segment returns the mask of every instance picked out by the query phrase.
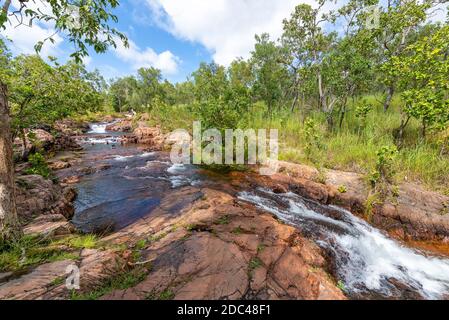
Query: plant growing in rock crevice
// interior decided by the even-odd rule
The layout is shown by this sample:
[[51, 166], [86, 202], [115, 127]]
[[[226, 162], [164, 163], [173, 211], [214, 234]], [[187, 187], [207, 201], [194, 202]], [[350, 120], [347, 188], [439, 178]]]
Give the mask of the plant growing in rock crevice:
[[306, 141], [305, 150], [306, 156], [308, 160], [313, 160], [314, 154], [319, 150], [323, 148], [323, 144], [321, 142], [322, 138], [316, 123], [312, 118], [309, 118], [305, 120], [304, 125], [305, 143]]
[[369, 176], [369, 180], [371, 187], [371, 191], [365, 203], [365, 215], [367, 220], [371, 220], [373, 212], [375, 207], [383, 204], [390, 195], [396, 203], [399, 195], [399, 189], [394, 183], [395, 170], [394, 169], [394, 164], [398, 154], [398, 149], [394, 146], [382, 146], [376, 153], [377, 158], [375, 167]]
[[32, 166], [26, 170], [27, 175], [28, 174], [32, 174], [41, 175], [42, 177], [47, 178], [51, 175], [51, 171], [48, 167], [44, 157], [39, 153], [35, 153], [29, 156], [29, 162]]
[[398, 149], [394, 146], [382, 146], [376, 153], [377, 158], [375, 168], [372, 172], [369, 178], [372, 188], [376, 191], [381, 192], [381, 194], [385, 195], [388, 193], [389, 189], [388, 185], [394, 183], [394, 177], [395, 173], [394, 168], [394, 163], [398, 154]]

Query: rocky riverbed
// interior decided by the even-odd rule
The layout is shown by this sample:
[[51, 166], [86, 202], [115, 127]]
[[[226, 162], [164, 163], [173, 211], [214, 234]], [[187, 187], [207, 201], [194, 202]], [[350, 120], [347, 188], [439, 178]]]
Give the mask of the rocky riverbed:
[[[416, 249], [418, 242], [410, 246], [410, 240], [435, 240], [443, 248], [449, 231], [447, 216], [443, 214], [447, 197], [416, 188], [411, 191], [403, 186], [394, 204], [387, 203], [375, 209], [371, 225], [362, 219], [368, 190], [359, 175], [328, 170], [324, 178], [313, 168], [280, 162], [280, 173], [270, 177], [261, 177], [251, 171], [219, 174], [188, 165], [172, 165], [164, 146], [166, 139], [159, 128], [149, 128], [140, 123], [134, 131], [128, 128], [132, 121], [92, 124], [85, 134], [76, 134], [76, 141], [82, 147], [58, 153], [50, 162], [60, 182], [55, 185], [39, 181], [42, 191], [32, 189], [22, 197], [29, 200], [34, 193], [45, 202], [33, 207], [40, 208], [28, 225], [29, 233], [44, 233], [55, 227], [51, 237], [78, 231], [103, 235], [99, 248], [80, 250], [75, 260], [63, 260], [39, 266], [22, 275], [0, 277], [0, 298], [53, 299], [69, 298], [73, 293], [56, 280], [66, 277], [67, 266], [74, 263], [81, 269], [79, 294], [86, 294], [104, 285], [106, 279], [138, 269], [140, 280], [125, 288], [107, 290], [99, 299], [156, 299], [160, 298], [191, 299], [437, 299], [446, 298], [449, 292], [449, 260], [437, 249], [438, 254]], [[46, 207], [53, 197], [63, 203], [50, 210]], [[70, 190], [77, 191], [76, 201]], [[45, 196], [45, 190], [53, 196]]]

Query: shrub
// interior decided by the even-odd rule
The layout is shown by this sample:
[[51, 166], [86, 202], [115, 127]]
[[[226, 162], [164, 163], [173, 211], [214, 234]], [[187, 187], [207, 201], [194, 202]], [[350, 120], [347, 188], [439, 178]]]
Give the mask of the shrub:
[[321, 136], [316, 123], [312, 118], [308, 118], [304, 123], [305, 142], [306, 142], [305, 148], [305, 152], [308, 159], [312, 159], [311, 158], [317, 149], [322, 149], [323, 146], [321, 142], [322, 137]]
[[32, 166], [26, 170], [27, 175], [28, 174], [35, 174], [40, 175], [45, 178], [49, 177], [51, 173], [50, 169], [48, 167], [44, 157], [39, 153], [34, 153], [29, 156], [29, 162]]
[[373, 187], [380, 182], [384, 182], [391, 183], [394, 175], [394, 171], [393, 166], [395, 160], [398, 154], [398, 149], [394, 146], [382, 146], [376, 153], [377, 158], [375, 170], [371, 175], [371, 182]]

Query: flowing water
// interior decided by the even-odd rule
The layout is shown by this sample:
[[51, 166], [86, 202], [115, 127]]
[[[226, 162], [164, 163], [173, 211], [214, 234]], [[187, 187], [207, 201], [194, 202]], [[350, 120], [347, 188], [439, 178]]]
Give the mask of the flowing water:
[[[447, 298], [449, 294], [449, 259], [432, 255], [426, 252], [406, 247], [347, 211], [334, 206], [325, 206], [292, 193], [277, 194], [265, 189], [240, 190], [236, 197], [276, 216], [285, 222], [296, 227], [306, 236], [314, 240], [329, 256], [334, 274], [350, 297], [363, 299], [370, 298], [389, 298], [434, 299]], [[73, 221], [78, 228], [86, 232], [98, 232], [108, 230], [118, 230], [148, 214], [159, 205], [161, 198], [175, 189], [187, 186], [198, 189], [198, 197], [201, 196], [199, 187], [206, 184], [216, 183], [226, 189], [227, 176], [218, 177], [207, 174], [193, 166], [171, 164], [167, 154], [162, 152], [148, 152], [137, 146], [121, 146], [119, 142], [121, 133], [111, 133], [106, 131], [106, 124], [93, 124], [89, 133], [81, 141], [86, 153], [78, 167], [71, 168], [72, 172], [66, 171], [66, 175], [86, 167], [98, 168], [92, 174], [84, 176], [77, 185], [78, 195], [76, 202], [76, 211]], [[179, 199], [179, 204], [174, 207], [179, 210], [193, 199]]]
[[363, 297], [367, 294], [379, 298], [384, 297], [419, 298], [436, 299], [444, 297], [449, 291], [449, 259], [430, 256], [425, 253], [407, 247], [387, 237], [384, 233], [343, 209], [333, 206], [325, 206], [303, 198], [293, 193], [277, 194], [265, 189], [258, 189], [250, 192], [244, 191], [238, 195], [239, 199], [252, 203], [261, 209], [268, 211], [287, 223], [295, 226], [318, 243], [332, 258], [336, 268], [337, 278], [342, 280], [346, 291], [354, 297]]

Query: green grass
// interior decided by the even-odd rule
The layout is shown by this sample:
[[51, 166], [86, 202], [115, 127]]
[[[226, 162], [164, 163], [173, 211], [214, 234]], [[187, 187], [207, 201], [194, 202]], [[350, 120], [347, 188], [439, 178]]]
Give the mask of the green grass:
[[262, 262], [259, 258], [255, 257], [256, 258], [252, 258], [249, 263], [249, 270], [252, 271], [262, 266]]
[[165, 290], [159, 295], [159, 300], [172, 300], [174, 298], [175, 294], [169, 289]]
[[[349, 105], [349, 110], [340, 129], [337, 122], [333, 132], [328, 132], [323, 114], [318, 112], [308, 112], [307, 116], [302, 113], [297, 112], [292, 114], [288, 111], [279, 113], [270, 121], [260, 113], [254, 113], [250, 126], [254, 128], [277, 128], [279, 132], [280, 151], [279, 156], [281, 160], [299, 163], [303, 163], [325, 168], [356, 172], [367, 175], [372, 171], [376, 162], [376, 152], [380, 147], [394, 145], [393, 130], [399, 127], [401, 119], [399, 108], [400, 102], [396, 96], [389, 111], [385, 113], [376, 96], [368, 96], [364, 98], [375, 106], [374, 110], [368, 114], [365, 128], [361, 126], [361, 122], [353, 113], [354, 105]], [[420, 135], [420, 125], [418, 121], [412, 119], [406, 129], [404, 136], [404, 143], [394, 164], [397, 182], [407, 181], [419, 183], [432, 190], [449, 193], [449, 155], [442, 155], [436, 140], [430, 133], [425, 141]], [[312, 117], [318, 125], [322, 148], [314, 148], [308, 158], [305, 151], [306, 143], [303, 121], [305, 117]]]
[[19, 271], [33, 265], [36, 265], [48, 262], [63, 260], [68, 257], [68, 253], [50, 245], [50, 241], [41, 239], [33, 236], [25, 236], [13, 243], [3, 244], [0, 253], [0, 272], [13, 271]]
[[174, 292], [169, 288], [165, 289], [165, 290], [158, 294], [156, 292], [152, 292], [150, 293], [146, 296], [146, 300], [172, 300], [175, 296]]
[[337, 289], [338, 287], [341, 291], [345, 292], [343, 291], [346, 291], [346, 288], [344, 282], [341, 280], [340, 279], [337, 283]]
[[266, 245], [264, 244], [259, 244], [257, 247], [257, 252], [259, 253], [263, 251], [266, 247]]
[[142, 239], [140, 240], [136, 243], [135, 247], [137, 250], [141, 250], [145, 248], [147, 244], [147, 240], [146, 239]]
[[115, 290], [124, 290], [135, 286], [146, 278], [147, 274], [147, 271], [140, 269], [132, 269], [134, 270], [120, 274], [105, 281], [102, 286], [92, 291], [85, 293], [79, 293], [76, 291], [72, 291], [71, 300], [96, 300], [105, 295]]
[[97, 247], [97, 244], [98, 240], [97, 236], [88, 234], [89, 235], [82, 235], [76, 236], [69, 238], [65, 241], [68, 246], [75, 249], [92, 249]]
[[148, 242], [153, 243], [158, 241], [166, 237], [169, 234], [166, 232], [161, 232], [158, 234], [152, 235], [149, 237], [148, 238]]
[[45, 263], [64, 260], [77, 260], [79, 257], [79, 249], [90, 248], [96, 247], [96, 237], [92, 235], [72, 235], [56, 241], [49, 240], [34, 236], [25, 236], [13, 243], [3, 244], [0, 248], [0, 272], [13, 271], [20, 271], [28, 267]]
[[242, 228], [240, 226], [235, 228], [232, 230], [232, 232], [233, 234], [238, 235], [242, 234], [243, 232]]
[[[332, 132], [328, 132], [324, 113], [300, 106], [293, 114], [288, 107], [274, 113], [273, 119], [268, 119], [264, 113], [265, 108], [263, 103], [255, 103], [248, 114], [243, 115], [247, 127], [256, 129], [261, 128], [267, 129], [274, 128], [279, 129], [279, 156], [281, 160], [312, 165], [317, 167], [356, 172], [367, 176], [373, 169], [376, 162], [376, 152], [380, 147], [394, 145], [393, 131], [398, 128], [401, 122], [401, 103], [399, 95], [394, 97], [390, 108], [387, 112], [383, 111], [380, 95], [367, 95], [360, 99], [351, 100], [340, 129], [338, 115], [334, 116], [335, 126]], [[437, 138], [429, 132], [425, 141], [420, 135], [420, 123], [416, 120], [412, 119], [405, 130], [403, 146], [395, 162], [394, 167], [396, 174], [395, 178], [398, 182], [407, 181], [419, 183], [430, 189], [449, 194], [449, 154], [441, 154], [441, 147]], [[145, 121], [150, 125], [161, 125], [165, 133], [180, 128], [191, 131], [193, 121], [197, 120], [188, 105], [178, 105], [172, 106], [162, 105], [144, 114], [140, 114], [135, 121]], [[317, 128], [319, 137], [319, 144], [313, 147], [309, 155], [305, 152], [307, 144], [303, 121], [312, 117]], [[362, 104], [373, 104], [373, 110], [367, 114], [365, 122], [356, 117], [355, 108]], [[447, 140], [448, 131], [445, 138]]]
[[217, 219], [216, 223], [220, 225], [225, 225], [229, 224], [230, 221], [229, 216], [225, 215], [226, 216], [223, 216], [218, 219]]

